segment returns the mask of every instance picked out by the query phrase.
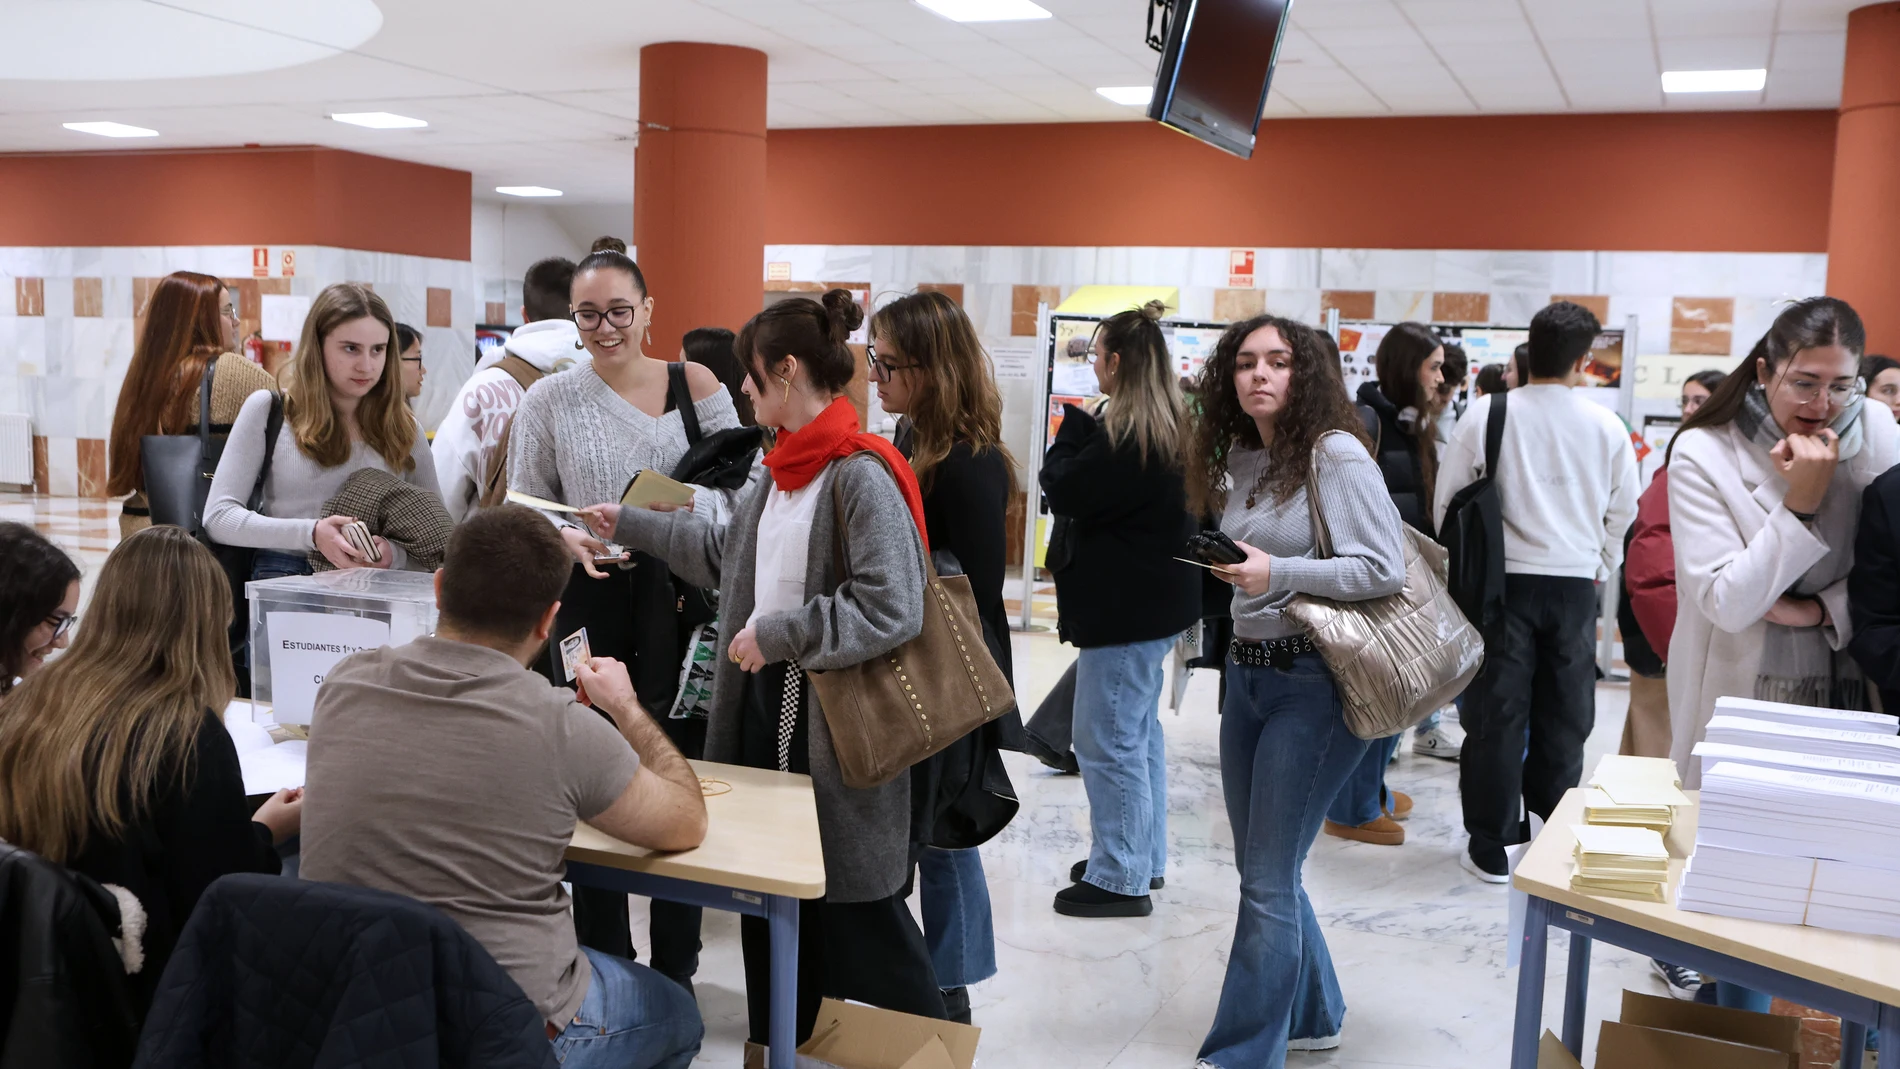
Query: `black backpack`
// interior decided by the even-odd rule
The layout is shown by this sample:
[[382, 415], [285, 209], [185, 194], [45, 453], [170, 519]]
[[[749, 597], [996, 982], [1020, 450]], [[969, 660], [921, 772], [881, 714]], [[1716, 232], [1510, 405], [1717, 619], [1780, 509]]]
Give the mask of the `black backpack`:
[[1489, 640], [1502, 617], [1505, 585], [1504, 539], [1501, 506], [1495, 479], [1506, 415], [1506, 393], [1493, 394], [1486, 427], [1484, 475], [1457, 492], [1450, 501], [1438, 537], [1448, 551], [1449, 593], [1469, 621]]

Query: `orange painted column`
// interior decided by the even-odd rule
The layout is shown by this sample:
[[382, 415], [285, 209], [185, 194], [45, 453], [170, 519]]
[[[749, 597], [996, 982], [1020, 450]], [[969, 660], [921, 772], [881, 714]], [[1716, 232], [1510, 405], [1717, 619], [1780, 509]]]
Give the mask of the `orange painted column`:
[[712, 44], [675, 42], [644, 46], [640, 53], [640, 135], [635, 157], [634, 234], [637, 255], [655, 303], [649, 356], [675, 359], [684, 332], [704, 325], [737, 330], [762, 307], [762, 262], [765, 231], [767, 56], [754, 49]]
[[1900, 3], [1888, 2], [1860, 8], [1849, 14], [1847, 48], [1835, 153], [1828, 251], [1828, 292], [1853, 304], [1868, 328], [1868, 351], [1900, 356]]

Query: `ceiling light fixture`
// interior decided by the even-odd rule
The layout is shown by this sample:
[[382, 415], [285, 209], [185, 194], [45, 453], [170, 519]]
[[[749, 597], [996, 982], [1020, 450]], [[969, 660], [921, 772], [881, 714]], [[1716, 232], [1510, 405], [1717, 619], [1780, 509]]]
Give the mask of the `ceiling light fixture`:
[[1052, 18], [1052, 13], [1030, 0], [916, 0], [920, 5], [945, 18], [958, 22], [980, 22], [1036, 20]]
[[97, 122], [70, 122], [61, 124], [65, 129], [93, 135], [116, 138], [137, 138], [158, 136], [158, 131], [151, 129], [114, 122], [99, 121]]
[[561, 190], [538, 186], [530, 185], [526, 186], [501, 186], [495, 187], [495, 191], [502, 194], [519, 197], [559, 197], [564, 194]]
[[1146, 107], [1152, 100], [1152, 86], [1127, 86], [1099, 87], [1094, 90], [1097, 94], [1118, 105]]
[[1665, 71], [1660, 75], [1664, 93], [1754, 92], [1764, 89], [1767, 73], [1766, 69], [1675, 71]]
[[329, 117], [335, 121], [373, 129], [408, 129], [428, 127], [429, 123], [424, 120], [392, 113], [379, 111], [359, 113], [332, 113]]

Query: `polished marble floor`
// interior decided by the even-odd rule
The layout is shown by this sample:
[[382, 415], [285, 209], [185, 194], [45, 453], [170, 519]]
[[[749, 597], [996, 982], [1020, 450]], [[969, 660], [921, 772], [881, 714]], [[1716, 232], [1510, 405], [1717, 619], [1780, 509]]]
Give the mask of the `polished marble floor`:
[[[1162, 711], [1169, 749], [1169, 878], [1151, 917], [1134, 920], [1081, 920], [1054, 915], [1050, 904], [1071, 863], [1088, 853], [1087, 806], [1080, 779], [1056, 775], [1028, 758], [1008, 755], [1023, 809], [1009, 830], [982, 848], [992, 893], [1001, 973], [973, 989], [974, 1019], [984, 1030], [977, 1063], [985, 1069], [1190, 1069], [1217, 1000], [1238, 904], [1231, 835], [1221, 802], [1217, 755], [1216, 677], [1203, 670], [1192, 674], [1180, 712]], [[1456, 764], [1412, 755], [1404, 746], [1388, 781], [1417, 800], [1403, 847], [1377, 847], [1320, 837], [1306, 867], [1306, 884], [1326, 933], [1349, 1007], [1341, 1046], [1335, 1052], [1291, 1055], [1289, 1066], [1470, 1067], [1506, 1065], [1516, 974], [1505, 967], [1508, 892], [1471, 879], [1456, 863], [1464, 839], [1458, 816]], [[745, 1012], [736, 918], [708, 912], [705, 953], [696, 987], [709, 1032], [699, 1065], [737, 1067], [741, 1062]], [[0, 495], [0, 519], [34, 523], [82, 561], [89, 583], [117, 535], [116, 504]], [[1075, 654], [1043, 631], [1014, 637], [1024, 706], [1034, 708]], [[1597, 947], [1588, 1036], [1624, 986], [1661, 993], [1644, 960], [1612, 948]], [[1601, 685], [1590, 757], [1615, 749], [1627, 701], [1622, 685]], [[1565, 944], [1561, 932], [1553, 938], [1546, 1017], [1556, 1027]], [[645, 949], [645, 908], [635, 905], [636, 943]]]

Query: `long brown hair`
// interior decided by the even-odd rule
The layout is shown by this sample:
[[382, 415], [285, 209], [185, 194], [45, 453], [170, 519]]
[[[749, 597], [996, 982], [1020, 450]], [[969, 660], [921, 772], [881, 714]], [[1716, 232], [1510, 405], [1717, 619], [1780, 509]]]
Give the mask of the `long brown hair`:
[[914, 431], [911, 463], [923, 492], [929, 493], [936, 468], [960, 440], [969, 444], [974, 455], [1000, 450], [1014, 481], [1015, 462], [1002, 440], [1002, 402], [988, 358], [971, 323], [960, 304], [939, 291], [922, 291], [897, 299], [872, 314], [871, 331], [890, 340], [897, 354], [917, 370], [917, 390], [908, 411]]
[[1361, 422], [1345, 390], [1342, 376], [1319, 332], [1301, 322], [1264, 314], [1227, 327], [1197, 378], [1195, 392], [1202, 405], [1194, 421], [1187, 482], [1191, 512], [1205, 516], [1224, 508], [1229, 453], [1236, 444], [1255, 450], [1263, 447], [1257, 423], [1242, 409], [1234, 382], [1239, 351], [1248, 336], [1265, 327], [1274, 327], [1293, 352], [1288, 399], [1277, 418], [1273, 443], [1267, 447], [1268, 489], [1275, 500], [1283, 502], [1304, 483], [1319, 439], [1332, 430], [1346, 431], [1369, 447]]
[[1834, 297], [1812, 297], [1789, 305], [1778, 315], [1768, 331], [1693, 414], [1684, 419], [1666, 454], [1666, 464], [1683, 432], [1698, 428], [1723, 426], [1733, 422], [1743, 409], [1746, 393], [1758, 385], [1758, 359], [1772, 376], [1784, 370], [1801, 351], [1838, 344], [1859, 360], [1865, 349], [1865, 329], [1861, 319], [1850, 305]]
[[342, 324], [364, 318], [375, 319], [388, 330], [389, 347], [381, 379], [359, 403], [355, 415], [363, 438], [394, 472], [407, 472], [415, 467], [411, 452], [420, 430], [404, 398], [396, 342], [396, 324], [384, 301], [367, 287], [354, 283], [338, 283], [325, 288], [313, 303], [285, 378], [284, 418], [302, 452], [324, 467], [336, 467], [348, 461], [352, 450], [350, 436], [332, 400], [323, 351], [326, 338]]
[[177, 271], [159, 280], [149, 299], [144, 324], [119, 393], [110, 433], [108, 495], [119, 496], [143, 489], [140, 443], [143, 436], [181, 433], [197, 424], [198, 390], [206, 366], [224, 351], [222, 306], [227, 294], [223, 283], [215, 277], [191, 271]]
[[66, 654], [27, 679], [0, 704], [0, 838], [63, 864], [82, 851], [91, 832], [120, 836], [128, 823], [149, 812], [150, 800], [166, 776], [190, 777], [194, 770], [194, 743], [207, 710], [221, 712], [236, 692], [227, 636], [232, 597], [223, 569], [209, 551], [179, 527], [159, 526], [142, 530], [119, 545], [104, 562], [84, 623]]
[[1106, 318], [1095, 330], [1106, 351], [1118, 357], [1115, 390], [1100, 410], [1102, 427], [1117, 450], [1133, 440], [1144, 466], [1152, 456], [1168, 466], [1179, 466], [1185, 437], [1186, 407], [1159, 322], [1167, 308], [1157, 299]]
[[1443, 342], [1424, 324], [1408, 321], [1393, 326], [1380, 342], [1375, 355], [1375, 366], [1380, 393], [1400, 412], [1410, 407], [1416, 413], [1409, 433], [1414, 441], [1420, 467], [1423, 501], [1433, 501], [1437, 460], [1434, 416], [1439, 406], [1438, 397], [1426, 395], [1420, 388], [1419, 371], [1433, 353], [1443, 347]]

